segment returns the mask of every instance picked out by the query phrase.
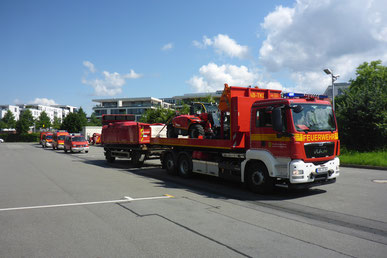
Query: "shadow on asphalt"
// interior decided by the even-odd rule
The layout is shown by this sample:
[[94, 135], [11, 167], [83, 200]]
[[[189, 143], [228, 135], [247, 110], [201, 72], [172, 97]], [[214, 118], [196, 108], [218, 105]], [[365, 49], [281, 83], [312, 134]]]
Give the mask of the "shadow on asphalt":
[[288, 200], [306, 197], [325, 193], [326, 191], [321, 189], [315, 188], [304, 190], [297, 190], [280, 187], [275, 187], [275, 191], [273, 193], [265, 195], [252, 193], [242, 183], [230, 181], [221, 178], [198, 174], [194, 174], [192, 178], [187, 179], [167, 174], [165, 170], [162, 169], [160, 165], [151, 164], [146, 162], [141, 168], [133, 166], [129, 160], [118, 159], [113, 163], [109, 163], [104, 160], [96, 160], [79, 157], [84, 163], [105, 168], [113, 168], [120, 172], [134, 174], [143, 177], [156, 179], [159, 181], [154, 183], [159, 187], [165, 188], [184, 189], [191, 192], [213, 198], [234, 199], [245, 201], [264, 201], [262, 200], [279, 201]]
[[158, 187], [167, 188], [184, 189], [202, 195], [213, 198], [234, 199], [245, 201], [280, 201], [301, 198], [325, 193], [327, 191], [316, 188], [301, 190], [297, 190], [280, 187], [276, 187], [273, 193], [265, 195], [253, 193], [246, 188], [244, 184], [227, 180], [221, 178], [198, 174], [194, 174], [192, 178], [187, 179], [167, 174], [161, 167], [160, 163], [153, 164], [148, 161], [143, 164], [140, 168], [131, 164], [129, 160], [123, 159], [118, 159], [113, 163], [109, 163], [104, 159], [92, 159], [85, 153], [73, 153], [69, 152], [65, 153], [64, 150], [54, 150], [51, 148], [44, 148], [39, 144], [35, 144], [34, 147], [54, 151], [59, 154], [74, 157], [80, 162], [104, 168], [111, 168], [115, 169], [119, 172], [134, 174], [143, 177], [156, 179], [159, 181], [154, 183]]

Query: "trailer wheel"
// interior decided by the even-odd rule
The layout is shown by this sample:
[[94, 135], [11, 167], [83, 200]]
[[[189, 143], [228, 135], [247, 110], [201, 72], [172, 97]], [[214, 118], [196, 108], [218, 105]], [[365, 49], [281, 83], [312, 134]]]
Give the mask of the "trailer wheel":
[[246, 173], [246, 181], [249, 188], [252, 192], [263, 194], [271, 193], [274, 189], [274, 180], [269, 175], [266, 167], [263, 163], [259, 162], [253, 162], [249, 164], [248, 165]]
[[133, 165], [138, 166], [142, 166], [145, 160], [145, 157], [146, 155], [142, 153], [137, 151], [133, 151], [132, 153], [131, 151], [131, 161]]
[[167, 138], [178, 138], [178, 134], [176, 134], [175, 129], [172, 124], [169, 124], [167, 127]]
[[176, 175], [177, 174], [175, 160], [172, 153], [171, 152], [167, 152], [169, 153], [166, 153], [163, 159], [163, 165], [166, 170], [168, 174], [172, 175]]
[[199, 136], [204, 136], [205, 134], [203, 126], [199, 124], [194, 124], [190, 126], [189, 131], [189, 137], [192, 138], [199, 138]]
[[111, 154], [110, 150], [107, 150], [105, 153], [105, 157], [108, 163], [112, 163], [114, 162], [116, 158], [111, 156]]
[[192, 164], [192, 160], [189, 156], [188, 154], [184, 153], [179, 156], [177, 166], [178, 164], [177, 170], [178, 168], [178, 174], [183, 177], [186, 178], [188, 178], [192, 176], [192, 169], [193, 165]]

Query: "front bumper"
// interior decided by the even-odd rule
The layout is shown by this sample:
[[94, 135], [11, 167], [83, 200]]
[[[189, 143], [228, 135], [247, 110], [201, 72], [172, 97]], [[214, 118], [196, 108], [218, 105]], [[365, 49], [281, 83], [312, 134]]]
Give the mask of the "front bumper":
[[52, 143], [50, 142], [46, 142], [45, 145], [47, 147], [52, 147]]
[[322, 164], [316, 165], [312, 163], [306, 163], [301, 160], [294, 160], [290, 162], [289, 167], [289, 180], [290, 184], [304, 184], [319, 185], [334, 182], [339, 175], [339, 171], [340, 161], [337, 157], [333, 159]]
[[89, 147], [72, 147], [71, 150], [75, 152], [88, 151], [89, 151]]
[[64, 144], [58, 144], [57, 147], [59, 149], [64, 149]]

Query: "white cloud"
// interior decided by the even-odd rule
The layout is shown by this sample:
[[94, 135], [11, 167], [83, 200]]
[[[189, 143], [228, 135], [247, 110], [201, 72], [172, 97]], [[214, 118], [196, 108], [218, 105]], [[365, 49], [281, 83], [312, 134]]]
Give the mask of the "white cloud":
[[169, 43], [165, 45], [161, 48], [161, 50], [166, 51], [171, 50], [173, 47], [173, 43]]
[[88, 68], [91, 73], [95, 73], [96, 71], [94, 64], [89, 61], [85, 61], [84, 60], [83, 65]]
[[245, 46], [238, 44], [235, 40], [231, 38], [227, 35], [222, 34], [218, 34], [218, 35], [213, 37], [212, 39], [205, 36], [203, 37], [202, 42], [201, 42], [194, 40], [193, 43], [194, 46], [203, 49], [207, 47], [208, 46], [212, 46], [218, 54], [222, 55], [223, 54], [233, 58], [235, 57], [240, 59], [244, 59], [249, 57], [249, 50], [247, 46]]
[[345, 0], [340, 1], [322, 0], [298, 0], [292, 8], [279, 6], [272, 12], [266, 16], [261, 26], [268, 33], [260, 49], [259, 56], [260, 60], [266, 69], [270, 72], [282, 71], [286, 70], [292, 73], [292, 78], [296, 83], [296, 88], [318, 93], [323, 92], [329, 83], [329, 77], [321, 70], [328, 68], [341, 75], [341, 81], [347, 81], [355, 76], [355, 68], [363, 62], [380, 59], [385, 63], [387, 56], [387, 15], [381, 15], [387, 13], [387, 6], [384, 0], [365, 0], [361, 1]]
[[122, 75], [116, 72], [111, 73], [107, 71], [102, 71], [103, 78], [87, 79], [85, 75], [82, 79], [83, 84], [92, 86], [94, 89], [94, 94], [98, 96], [114, 96], [119, 94], [122, 92], [122, 88], [126, 83], [126, 79], [136, 79], [142, 77], [142, 74], [137, 74], [134, 70], [130, 70], [130, 73], [124, 74]]
[[207, 65], [203, 65], [199, 70], [200, 76], [193, 76], [187, 83], [191, 85], [196, 92], [207, 92], [219, 90], [223, 89], [225, 83], [236, 86], [244, 86], [253, 85], [257, 82], [258, 74], [254, 72], [249, 70], [246, 66], [238, 66], [227, 64], [219, 66], [214, 63], [210, 63]]
[[31, 104], [37, 104], [49, 106], [52, 105], [57, 105], [57, 104], [53, 99], [41, 98], [34, 98], [36, 99], [32, 101]]

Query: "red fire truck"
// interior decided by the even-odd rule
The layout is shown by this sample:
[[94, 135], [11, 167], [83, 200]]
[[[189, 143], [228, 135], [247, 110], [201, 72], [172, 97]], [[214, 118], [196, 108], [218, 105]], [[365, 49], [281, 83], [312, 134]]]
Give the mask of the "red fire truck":
[[160, 157], [163, 167], [171, 174], [178, 174], [183, 177], [190, 177], [193, 173], [197, 173], [231, 179], [246, 183], [252, 191], [260, 193], [270, 192], [274, 185], [286, 185], [293, 188], [306, 188], [316, 185], [333, 183], [339, 175], [339, 159], [340, 145], [335, 116], [330, 102], [326, 96], [317, 95], [289, 93], [283, 94], [278, 90], [261, 89], [256, 87], [230, 87], [226, 84], [220, 101], [218, 113], [212, 113], [212, 121], [218, 121], [211, 126], [217, 126], [216, 134], [209, 137], [200, 135], [196, 138], [189, 138], [181, 136], [174, 138], [162, 137], [167, 134], [164, 125], [153, 125], [131, 121], [120, 121], [104, 124], [102, 131], [102, 141], [105, 151], [105, 156], [108, 162], [112, 162], [117, 158], [130, 158], [136, 165], [141, 165], [144, 160], [154, 157]]

